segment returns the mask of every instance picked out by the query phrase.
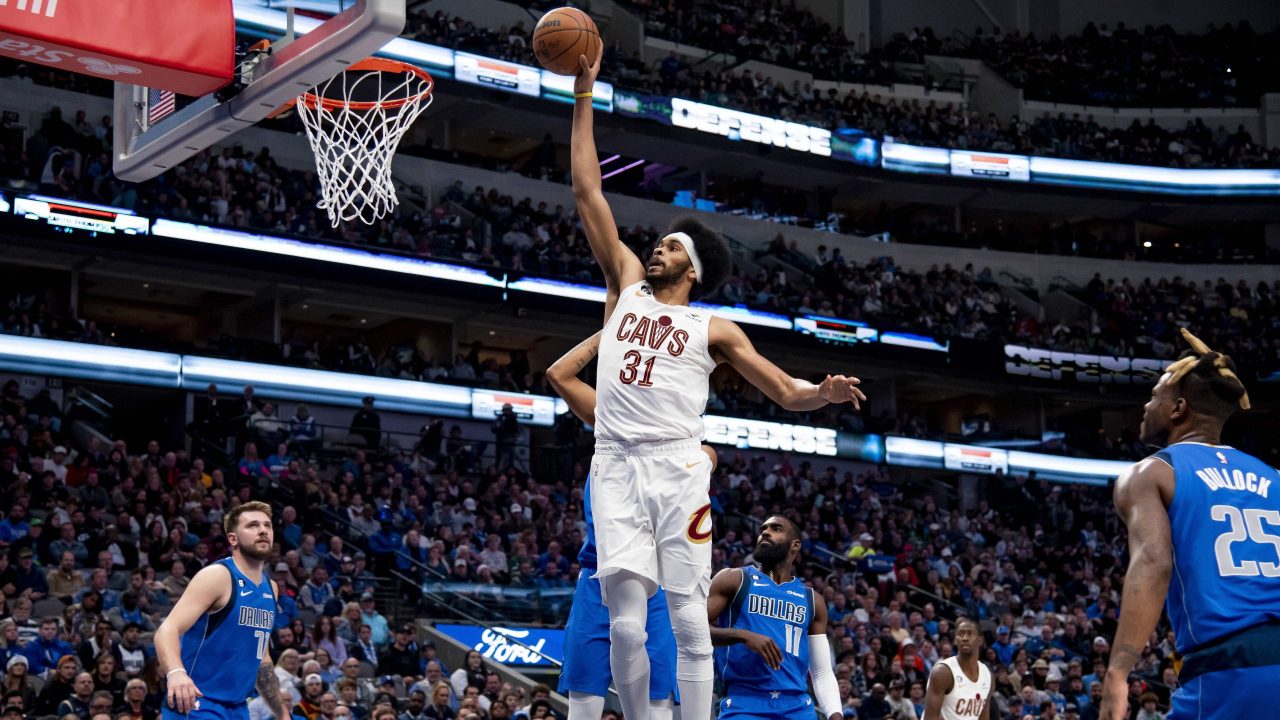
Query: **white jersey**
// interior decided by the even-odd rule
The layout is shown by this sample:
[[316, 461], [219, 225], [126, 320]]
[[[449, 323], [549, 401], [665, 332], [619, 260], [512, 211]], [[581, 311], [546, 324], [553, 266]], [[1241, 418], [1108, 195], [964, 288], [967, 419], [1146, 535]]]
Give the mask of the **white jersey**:
[[992, 683], [990, 670], [982, 663], [978, 662], [979, 676], [976, 682], [969, 679], [961, 668], [957, 656], [952, 656], [940, 662], [950, 669], [954, 679], [953, 688], [944, 698], [941, 714], [942, 720], [964, 720], [980, 717], [985, 703], [990, 694]]
[[617, 442], [662, 442], [702, 438], [705, 430], [702, 418], [708, 397], [709, 377], [716, 365], [710, 354], [708, 336], [710, 313], [685, 306], [663, 304], [654, 299], [652, 289], [646, 281], [622, 288], [614, 311], [602, 331], [598, 360], [595, 436], [599, 440]]

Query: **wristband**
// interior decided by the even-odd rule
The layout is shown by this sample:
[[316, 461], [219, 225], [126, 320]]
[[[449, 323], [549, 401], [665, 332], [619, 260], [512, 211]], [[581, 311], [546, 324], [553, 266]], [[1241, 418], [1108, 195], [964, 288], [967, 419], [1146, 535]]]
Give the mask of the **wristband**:
[[574, 98], [577, 99], [592, 98], [594, 94], [590, 91], [585, 92], [580, 93], [576, 92], [574, 94]]
[[170, 670], [166, 675], [166, 679], [176, 673], [186, 673], [185, 668], [177, 668]]

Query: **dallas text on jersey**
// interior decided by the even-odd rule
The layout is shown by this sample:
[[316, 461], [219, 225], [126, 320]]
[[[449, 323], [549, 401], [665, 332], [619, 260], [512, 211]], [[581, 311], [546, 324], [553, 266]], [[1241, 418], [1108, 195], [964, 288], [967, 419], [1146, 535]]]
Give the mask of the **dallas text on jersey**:
[[807, 605], [803, 603], [798, 603], [760, 595], [751, 594], [748, 601], [748, 612], [776, 619], [801, 625], [806, 625]]

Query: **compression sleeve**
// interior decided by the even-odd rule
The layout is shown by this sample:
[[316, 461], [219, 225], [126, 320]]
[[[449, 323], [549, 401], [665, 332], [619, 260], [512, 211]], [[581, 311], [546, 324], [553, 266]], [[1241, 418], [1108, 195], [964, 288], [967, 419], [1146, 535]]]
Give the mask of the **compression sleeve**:
[[816, 702], [824, 718], [842, 712], [838, 683], [833, 671], [830, 644], [827, 635], [808, 635], [809, 648], [810, 672]]

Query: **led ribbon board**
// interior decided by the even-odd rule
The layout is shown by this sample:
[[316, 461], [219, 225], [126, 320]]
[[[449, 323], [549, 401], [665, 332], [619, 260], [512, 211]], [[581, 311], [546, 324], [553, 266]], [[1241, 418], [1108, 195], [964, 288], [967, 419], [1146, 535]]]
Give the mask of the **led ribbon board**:
[[[202, 393], [210, 382], [231, 393], [252, 384], [259, 396], [357, 408], [366, 394], [375, 396], [380, 407], [405, 412], [488, 419], [503, 401], [520, 407], [521, 419], [528, 424], [550, 426], [556, 415], [568, 411], [566, 403], [556, 398], [361, 375], [18, 336], [0, 335], [0, 369], [21, 373], [183, 389]], [[1044, 479], [1104, 485], [1130, 465], [1124, 462], [1059, 456], [889, 436], [841, 433], [830, 428], [709, 415], [704, 417], [706, 441], [746, 449], [773, 450], [897, 465], [986, 473], [1006, 468], [1009, 473], [1035, 471]]]

